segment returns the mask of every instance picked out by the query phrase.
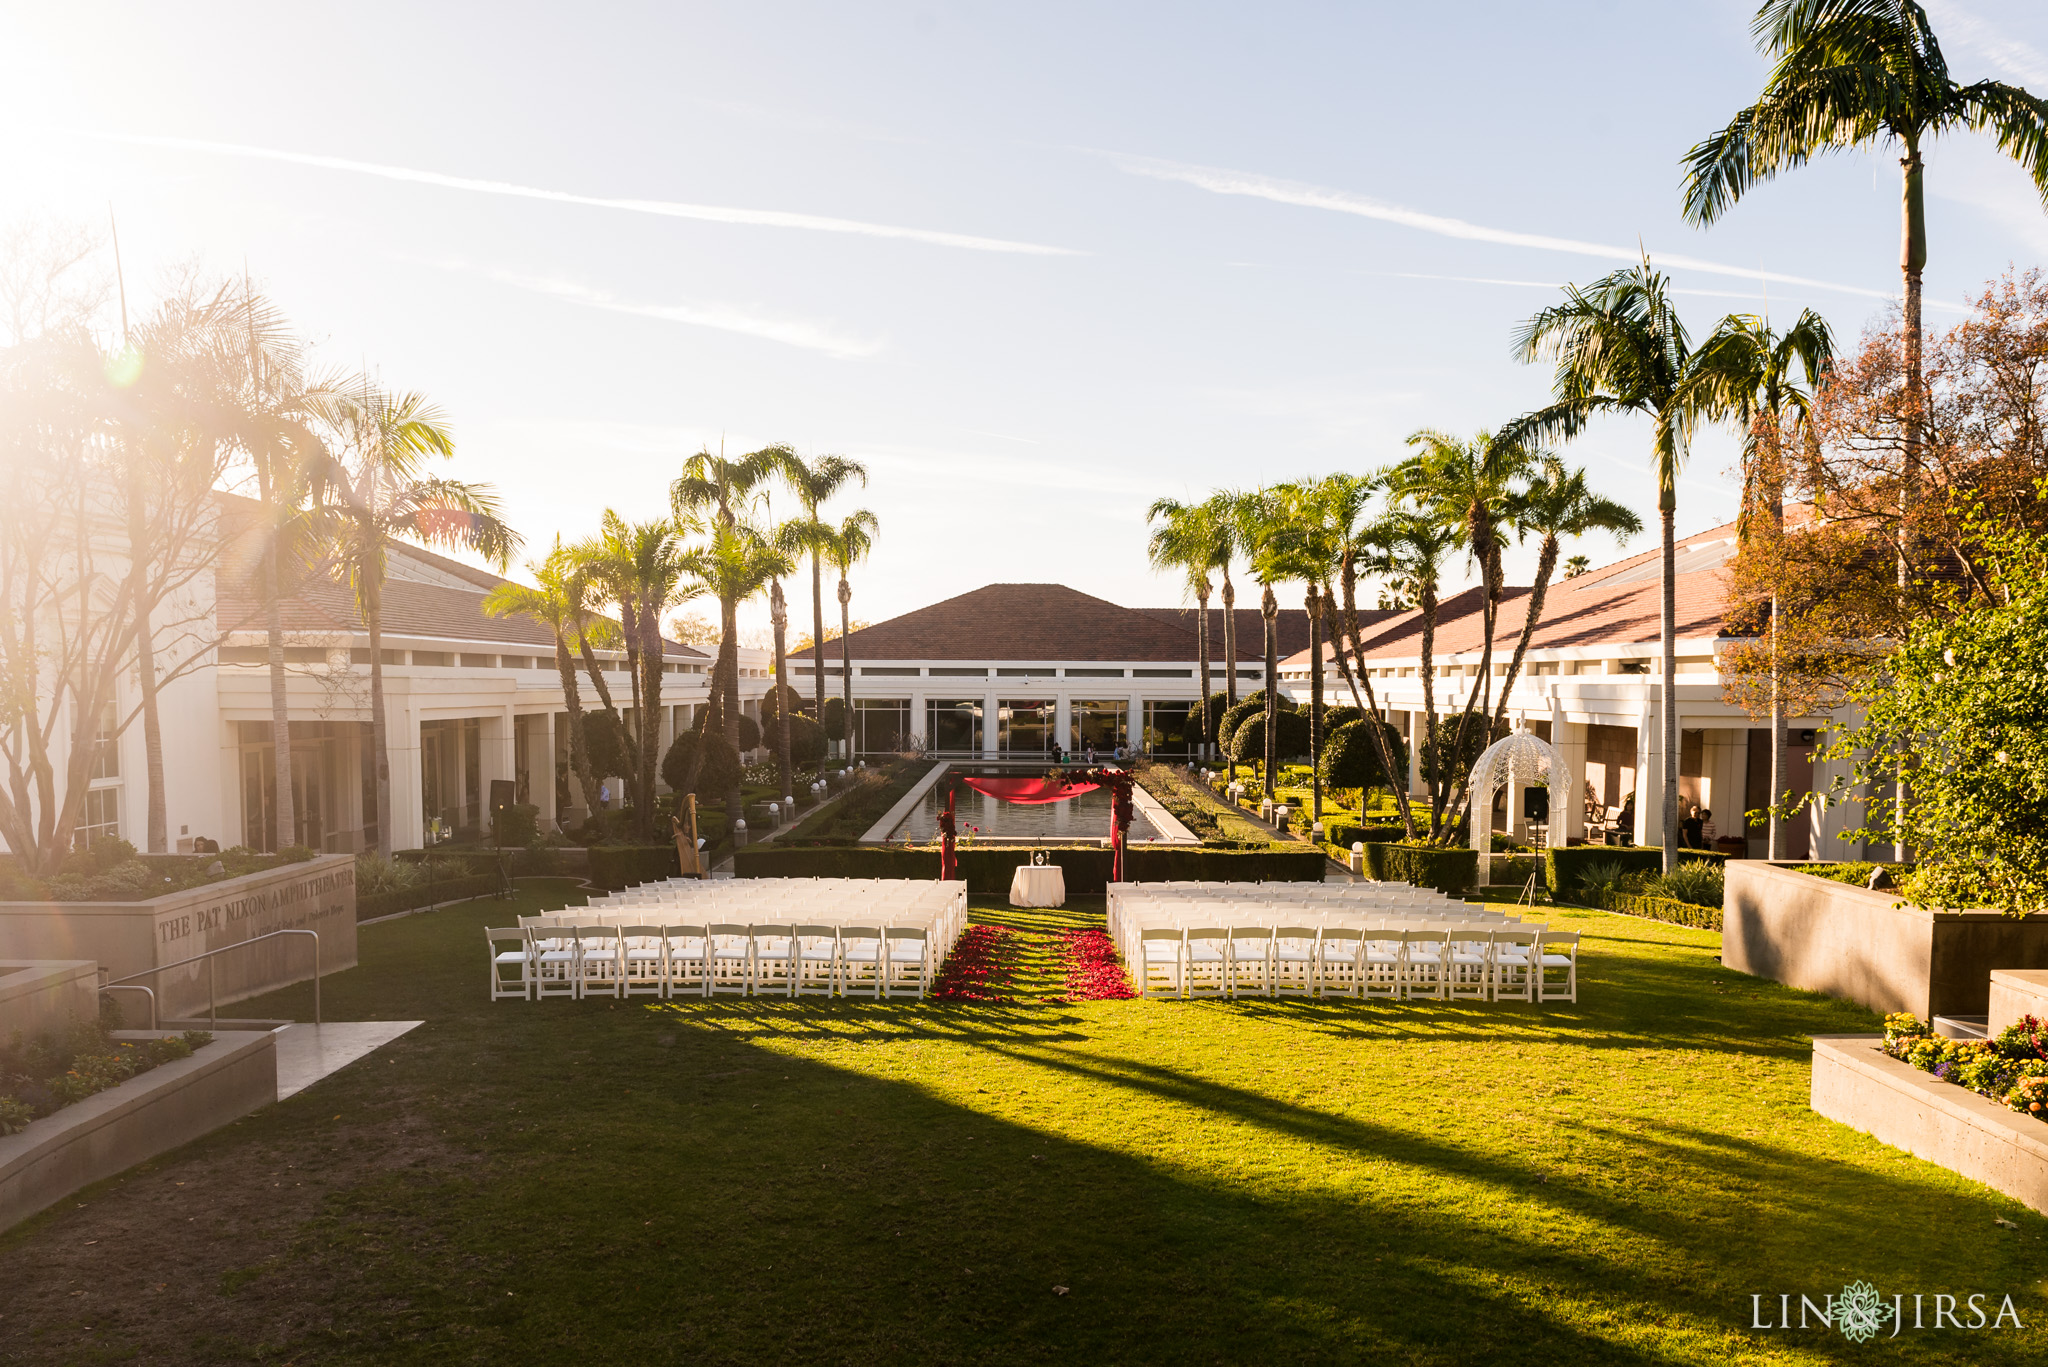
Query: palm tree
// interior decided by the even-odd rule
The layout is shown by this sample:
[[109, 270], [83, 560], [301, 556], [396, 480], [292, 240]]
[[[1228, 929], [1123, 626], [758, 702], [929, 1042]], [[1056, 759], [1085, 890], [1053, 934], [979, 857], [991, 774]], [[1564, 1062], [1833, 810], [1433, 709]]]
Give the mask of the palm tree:
[[1534, 535], [1539, 538], [1538, 561], [1523, 626], [1505, 677], [1492, 725], [1492, 735], [1502, 735], [1507, 707], [1544, 606], [1548, 588], [1558, 565], [1562, 540], [1600, 531], [1612, 532], [1618, 543], [1642, 530], [1641, 518], [1624, 505], [1589, 490], [1584, 470], [1569, 470], [1557, 456], [1540, 452], [1538, 467], [1514, 514], [1514, 529], [1518, 536]]
[[1237, 658], [1235, 608], [1236, 595], [1230, 572], [1232, 561], [1250, 549], [1239, 540], [1240, 522], [1236, 512], [1240, 495], [1220, 491], [1210, 495], [1203, 505], [1215, 531], [1216, 537], [1214, 568], [1220, 572], [1220, 600], [1222, 611], [1227, 707], [1237, 704]]
[[1190, 505], [1164, 498], [1155, 500], [1148, 510], [1148, 521], [1155, 524], [1148, 542], [1148, 558], [1154, 569], [1183, 576], [1186, 589], [1199, 604], [1196, 628], [1201, 705], [1200, 740], [1205, 755], [1209, 754], [1209, 697], [1211, 692], [1210, 647], [1208, 615], [1211, 586], [1208, 572], [1229, 559], [1230, 538], [1219, 526], [1209, 503]]
[[1260, 489], [1231, 496], [1231, 509], [1235, 544], [1247, 552], [1255, 577], [1262, 585], [1260, 608], [1263, 624], [1265, 714], [1262, 787], [1267, 799], [1274, 797], [1278, 706], [1277, 651], [1278, 600], [1273, 586], [1295, 576], [1296, 568], [1288, 539], [1286, 497], [1282, 487]]
[[1510, 424], [1514, 438], [1531, 442], [1575, 437], [1595, 414], [1633, 411], [1652, 418], [1651, 462], [1658, 482], [1662, 549], [1660, 614], [1664, 871], [1669, 872], [1676, 863], [1679, 749], [1675, 686], [1675, 489], [1693, 425], [1715, 402], [1696, 377], [1688, 335], [1672, 303], [1666, 277], [1652, 269], [1646, 256], [1640, 265], [1612, 273], [1585, 290], [1567, 285], [1565, 302], [1539, 311], [1516, 331], [1513, 350], [1524, 363], [1546, 358], [1554, 362], [1553, 403]]
[[660, 623], [663, 612], [675, 604], [684, 573], [682, 544], [675, 525], [666, 520], [629, 524], [614, 510], [606, 509], [599, 537], [576, 549], [587, 575], [620, 609], [620, 633], [632, 685], [638, 733], [627, 734], [638, 754], [634, 772], [636, 826], [641, 839], [654, 839], [655, 780], [658, 773], [664, 649]]
[[[838, 573], [837, 600], [841, 608], [842, 626], [840, 637], [842, 662], [843, 702], [842, 724], [848, 759], [852, 759], [855, 733], [850, 647], [851, 626], [850, 611], [851, 588], [848, 577], [852, 569], [867, 558], [872, 550], [879, 526], [876, 516], [869, 510], [861, 509], [845, 517], [833, 532], [827, 545], [826, 558]], [[816, 647], [817, 662], [822, 670], [824, 650], [822, 640]]]
[[[743, 521], [727, 522], [713, 518], [705, 541], [684, 554], [683, 567], [694, 589], [719, 599], [724, 642], [737, 643], [737, 606], [767, 589], [777, 578], [792, 573], [793, 563], [787, 554], [768, 542], [755, 527]], [[730, 645], [733, 666], [722, 695], [715, 689], [710, 705], [733, 752], [739, 752], [739, 692], [737, 682], [736, 645]], [[742, 814], [740, 792], [736, 782], [725, 798], [727, 831]], [[699, 746], [680, 791], [693, 789], [702, 751]]]
[[[771, 446], [734, 459], [704, 450], [688, 458], [670, 489], [671, 508], [677, 526], [687, 532], [706, 531], [714, 538], [709, 548], [722, 555], [733, 550], [736, 543], [719, 543], [719, 533], [735, 530], [765, 497], [768, 482], [785, 467], [787, 447]], [[739, 701], [738, 644], [734, 603], [719, 602], [723, 630], [714, 669], [710, 706], [716, 709], [721, 695], [727, 702], [724, 722], [737, 749], [737, 722]]]
[[[1737, 537], [1746, 543], [1754, 534], [1757, 517], [1766, 518], [1774, 537], [1783, 529], [1785, 482], [1780, 453], [1813, 436], [1808, 422], [1813, 394], [1834, 364], [1833, 336], [1825, 320], [1807, 309], [1784, 334], [1774, 333], [1766, 320], [1750, 315], [1729, 315], [1700, 348], [1696, 364], [1704, 387], [1714, 398], [1716, 410], [1736, 423], [1743, 435], [1743, 493]], [[1770, 715], [1770, 816], [1767, 823], [1768, 858], [1783, 858], [1784, 821], [1775, 814], [1789, 787], [1785, 739], [1786, 722], [1775, 666], [1779, 603], [1774, 593], [1771, 604], [1772, 676]], [[1898, 552], [1901, 565], [1907, 552], [1902, 540]]]
[[[1420, 625], [1420, 680], [1423, 697], [1423, 734], [1418, 749], [1433, 760], [1429, 772], [1431, 807], [1429, 839], [1435, 844], [1444, 838], [1447, 807], [1446, 760], [1434, 698], [1434, 642], [1439, 613], [1439, 592], [1445, 559], [1463, 543], [1463, 530], [1396, 506], [1362, 530], [1358, 538], [1364, 568], [1370, 573], [1406, 584], [1412, 591]], [[1399, 804], [1410, 839], [1415, 835], [1410, 804], [1405, 799]]]
[[500, 568], [518, 548], [519, 538], [501, 518], [495, 495], [487, 486], [422, 474], [427, 459], [453, 455], [453, 439], [442, 414], [417, 392], [390, 397], [363, 384], [322, 401], [325, 418], [339, 430], [350, 455], [327, 465], [320, 507], [331, 538], [333, 563], [352, 589], [369, 637], [378, 855], [389, 858], [393, 845], [388, 735], [381, 648], [383, 590], [390, 548], [400, 539], [479, 553]]
[[1922, 416], [1922, 274], [1927, 257], [1922, 144], [1957, 129], [1993, 132], [2001, 151], [2021, 164], [2048, 205], [2048, 102], [2016, 86], [1986, 80], [1963, 86], [1953, 80], [1924, 8], [1911, 0], [1767, 0], [1751, 25], [1759, 48], [1775, 62], [1759, 100], [1685, 156], [1684, 213], [1695, 225], [1711, 225], [1755, 185], [1828, 152], [1893, 143], [1902, 151], [1902, 268], [1905, 372], [1908, 390], [1907, 483], [1917, 468]]
[[481, 609], [490, 617], [522, 616], [548, 630], [553, 642], [557, 669], [569, 719], [570, 764], [581, 791], [585, 811], [596, 812], [597, 777], [592, 771], [576, 669], [569, 643], [577, 632], [567, 583], [574, 573], [573, 556], [557, 534], [552, 550], [544, 560], [525, 566], [536, 582], [533, 587], [509, 581], [500, 584], [485, 597]]
[[822, 589], [822, 565], [827, 549], [826, 535], [832, 530], [821, 518], [822, 505], [855, 482], [865, 489], [869, 472], [863, 463], [838, 455], [822, 455], [807, 461], [790, 448], [780, 448], [783, 452], [780, 468], [781, 478], [795, 496], [804, 513], [800, 549], [809, 555], [812, 582], [813, 638], [818, 656], [814, 673], [814, 699], [817, 719], [822, 727], [826, 693], [823, 659], [824, 629]]

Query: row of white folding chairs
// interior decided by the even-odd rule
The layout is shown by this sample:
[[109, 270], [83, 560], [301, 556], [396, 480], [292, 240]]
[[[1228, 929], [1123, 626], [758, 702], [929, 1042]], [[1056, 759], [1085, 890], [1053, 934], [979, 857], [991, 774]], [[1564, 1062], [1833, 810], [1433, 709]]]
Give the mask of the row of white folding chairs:
[[1383, 914], [1335, 917], [1326, 920], [1212, 915], [1192, 918], [1137, 918], [1114, 942], [1126, 964], [1135, 964], [1141, 956], [1146, 931], [1178, 932], [1184, 937], [1196, 931], [1204, 932], [1200, 938], [1213, 938], [1217, 930], [1245, 930], [1272, 937], [1284, 928], [1316, 935], [1326, 930], [1342, 936], [1354, 933], [1368, 940], [1378, 937], [1396, 939], [1406, 931], [1440, 931], [1453, 936], [1466, 936], [1476, 941], [1496, 930], [1522, 929], [1520, 921], [1495, 917], [1483, 920], [1447, 920], [1431, 915], [1391, 913]]
[[878, 923], [855, 926], [718, 922], [675, 924], [590, 921], [487, 929], [492, 998], [608, 997], [771, 996], [924, 997], [943, 958], [927, 925]]
[[1575, 1001], [1579, 934], [1534, 926], [1489, 928], [1410, 926], [1401, 928], [1217, 926], [1149, 928], [1140, 932], [1136, 953], [1129, 958], [1135, 987], [1146, 997], [1312, 996], [1393, 999]]
[[1249, 903], [1231, 904], [1166, 904], [1128, 903], [1109, 924], [1111, 938], [1128, 960], [1137, 931], [1146, 927], [1210, 925], [1220, 923], [1274, 926], [1285, 924], [1364, 927], [1399, 920], [1484, 926], [1511, 924], [1519, 919], [1481, 905], [1457, 903], [1431, 905], [1398, 903], [1381, 906], [1347, 906], [1322, 909]]
[[747, 914], [752, 908], [695, 908], [685, 911], [663, 908], [618, 911], [575, 908], [518, 918], [521, 929], [540, 930], [591, 924], [615, 926], [688, 924], [696, 927], [714, 922], [788, 931], [798, 926], [851, 927], [892, 926], [921, 929], [932, 947], [936, 962], [944, 959], [964, 931], [964, 922], [943, 910], [905, 913], [894, 908], [871, 909], [865, 913], [790, 915]]

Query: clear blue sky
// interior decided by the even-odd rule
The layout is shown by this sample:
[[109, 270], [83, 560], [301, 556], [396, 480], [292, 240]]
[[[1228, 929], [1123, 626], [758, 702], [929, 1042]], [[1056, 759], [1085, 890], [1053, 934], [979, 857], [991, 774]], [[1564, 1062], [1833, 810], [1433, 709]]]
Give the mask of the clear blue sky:
[[[1641, 241], [1677, 278], [1696, 331], [1768, 296], [1774, 317], [1811, 304], [1852, 340], [1897, 288], [1898, 174], [1893, 154], [1842, 156], [1768, 186], [1704, 233], [1680, 221], [1678, 157], [1757, 93], [1763, 74], [1743, 3], [1143, 4], [322, 5], [9, 3], [0, 6], [0, 214], [99, 220], [115, 205], [134, 291], [177, 261], [257, 275], [335, 363], [371, 363], [389, 385], [429, 392], [456, 421], [460, 475], [495, 482], [530, 545], [591, 530], [604, 506], [652, 517], [683, 457], [707, 443], [741, 451], [775, 439], [867, 460], [882, 542], [856, 584], [855, 615], [878, 618], [994, 580], [1056, 579], [1128, 604], [1174, 601], [1143, 562], [1143, 508], [1151, 498], [1391, 461], [1416, 427], [1490, 427], [1543, 400], [1546, 376], [1507, 357], [1509, 329], [1567, 281], [1597, 278]], [[1966, 136], [1930, 152], [1929, 321], [1942, 325], [1987, 277], [2048, 256], [2048, 221], [2019, 170]], [[2020, 0], [1944, 0], [1928, 5], [1959, 78], [1996, 77], [2048, 91], [2048, 11]], [[1650, 512], [1640, 426], [1607, 423], [1570, 448], [1605, 491]], [[1702, 440], [1681, 490], [1681, 532], [1730, 517], [1732, 441]]]

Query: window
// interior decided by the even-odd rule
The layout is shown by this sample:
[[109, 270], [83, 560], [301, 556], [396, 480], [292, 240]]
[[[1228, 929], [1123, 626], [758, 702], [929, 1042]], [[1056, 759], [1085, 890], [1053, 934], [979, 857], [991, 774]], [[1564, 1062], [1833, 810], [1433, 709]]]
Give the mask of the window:
[[459, 656], [461, 668], [492, 669], [496, 667], [496, 657], [491, 655], [473, 654], [465, 653]]
[[915, 667], [869, 667], [865, 666], [860, 668], [860, 674], [865, 677], [918, 677], [922, 671]]
[[989, 675], [986, 667], [970, 668], [944, 667], [933, 667], [929, 672], [932, 677], [962, 677], [985, 678]]
[[1137, 668], [1132, 671], [1132, 676], [1139, 678], [1189, 678], [1193, 677], [1194, 670], [1188, 669]]
[[[405, 652], [400, 650], [386, 649], [381, 652], [383, 664], [387, 666], [401, 666], [406, 664]], [[372, 652], [366, 648], [352, 648], [350, 652], [351, 665], [366, 666], [372, 663]]]
[[958, 753], [979, 753], [982, 746], [982, 707], [979, 699], [942, 700], [929, 698], [926, 709], [926, 747], [935, 752]]
[[89, 776], [90, 781], [117, 780], [120, 775], [119, 738], [117, 732], [117, 721], [114, 705], [110, 701], [102, 710], [92, 741], [93, 753]]
[[1049, 753], [1054, 737], [1055, 703], [1049, 700], [1002, 700], [999, 705], [999, 750], [1006, 754], [1041, 755]]
[[1084, 750], [1092, 744], [1098, 750], [1113, 749], [1127, 744], [1127, 701], [1119, 700], [1075, 701], [1071, 705], [1069, 750]]
[[1056, 667], [1047, 665], [1016, 668], [1000, 668], [996, 670], [997, 677], [1035, 677], [1048, 678], [1055, 677], [1058, 672]]
[[91, 789], [87, 792], [79, 823], [74, 832], [74, 841], [77, 848], [90, 848], [95, 841], [119, 838], [119, 802], [121, 789], [117, 786]]
[[1186, 756], [1193, 754], [1199, 742], [1200, 721], [1197, 704], [1184, 701], [1148, 701], [1144, 705], [1144, 725], [1143, 746], [1147, 752], [1160, 755]]
[[416, 650], [411, 653], [413, 666], [438, 667], [452, 667], [454, 657], [447, 652], [420, 651]]
[[857, 698], [854, 704], [854, 739], [857, 752], [863, 754], [886, 754], [901, 751], [911, 728], [910, 702], [908, 698], [886, 699]]
[[1614, 672], [1623, 675], [1646, 675], [1650, 673], [1649, 661], [1640, 659], [1616, 661]]
[[1063, 672], [1067, 677], [1078, 678], [1123, 678], [1126, 672], [1120, 668], [1068, 668]]

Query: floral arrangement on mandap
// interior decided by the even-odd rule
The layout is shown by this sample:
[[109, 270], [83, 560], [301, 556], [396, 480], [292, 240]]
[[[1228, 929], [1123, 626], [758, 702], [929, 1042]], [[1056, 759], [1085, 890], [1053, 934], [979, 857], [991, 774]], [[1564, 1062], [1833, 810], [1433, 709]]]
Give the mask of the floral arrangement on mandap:
[[1896, 1013], [1886, 1016], [1884, 1052], [1942, 1079], [1969, 1089], [2042, 1121], [2048, 1121], [2048, 1023], [2029, 1015], [2000, 1032], [1995, 1040], [1951, 1040], [1934, 1035], [1928, 1026], [1910, 1013]]

